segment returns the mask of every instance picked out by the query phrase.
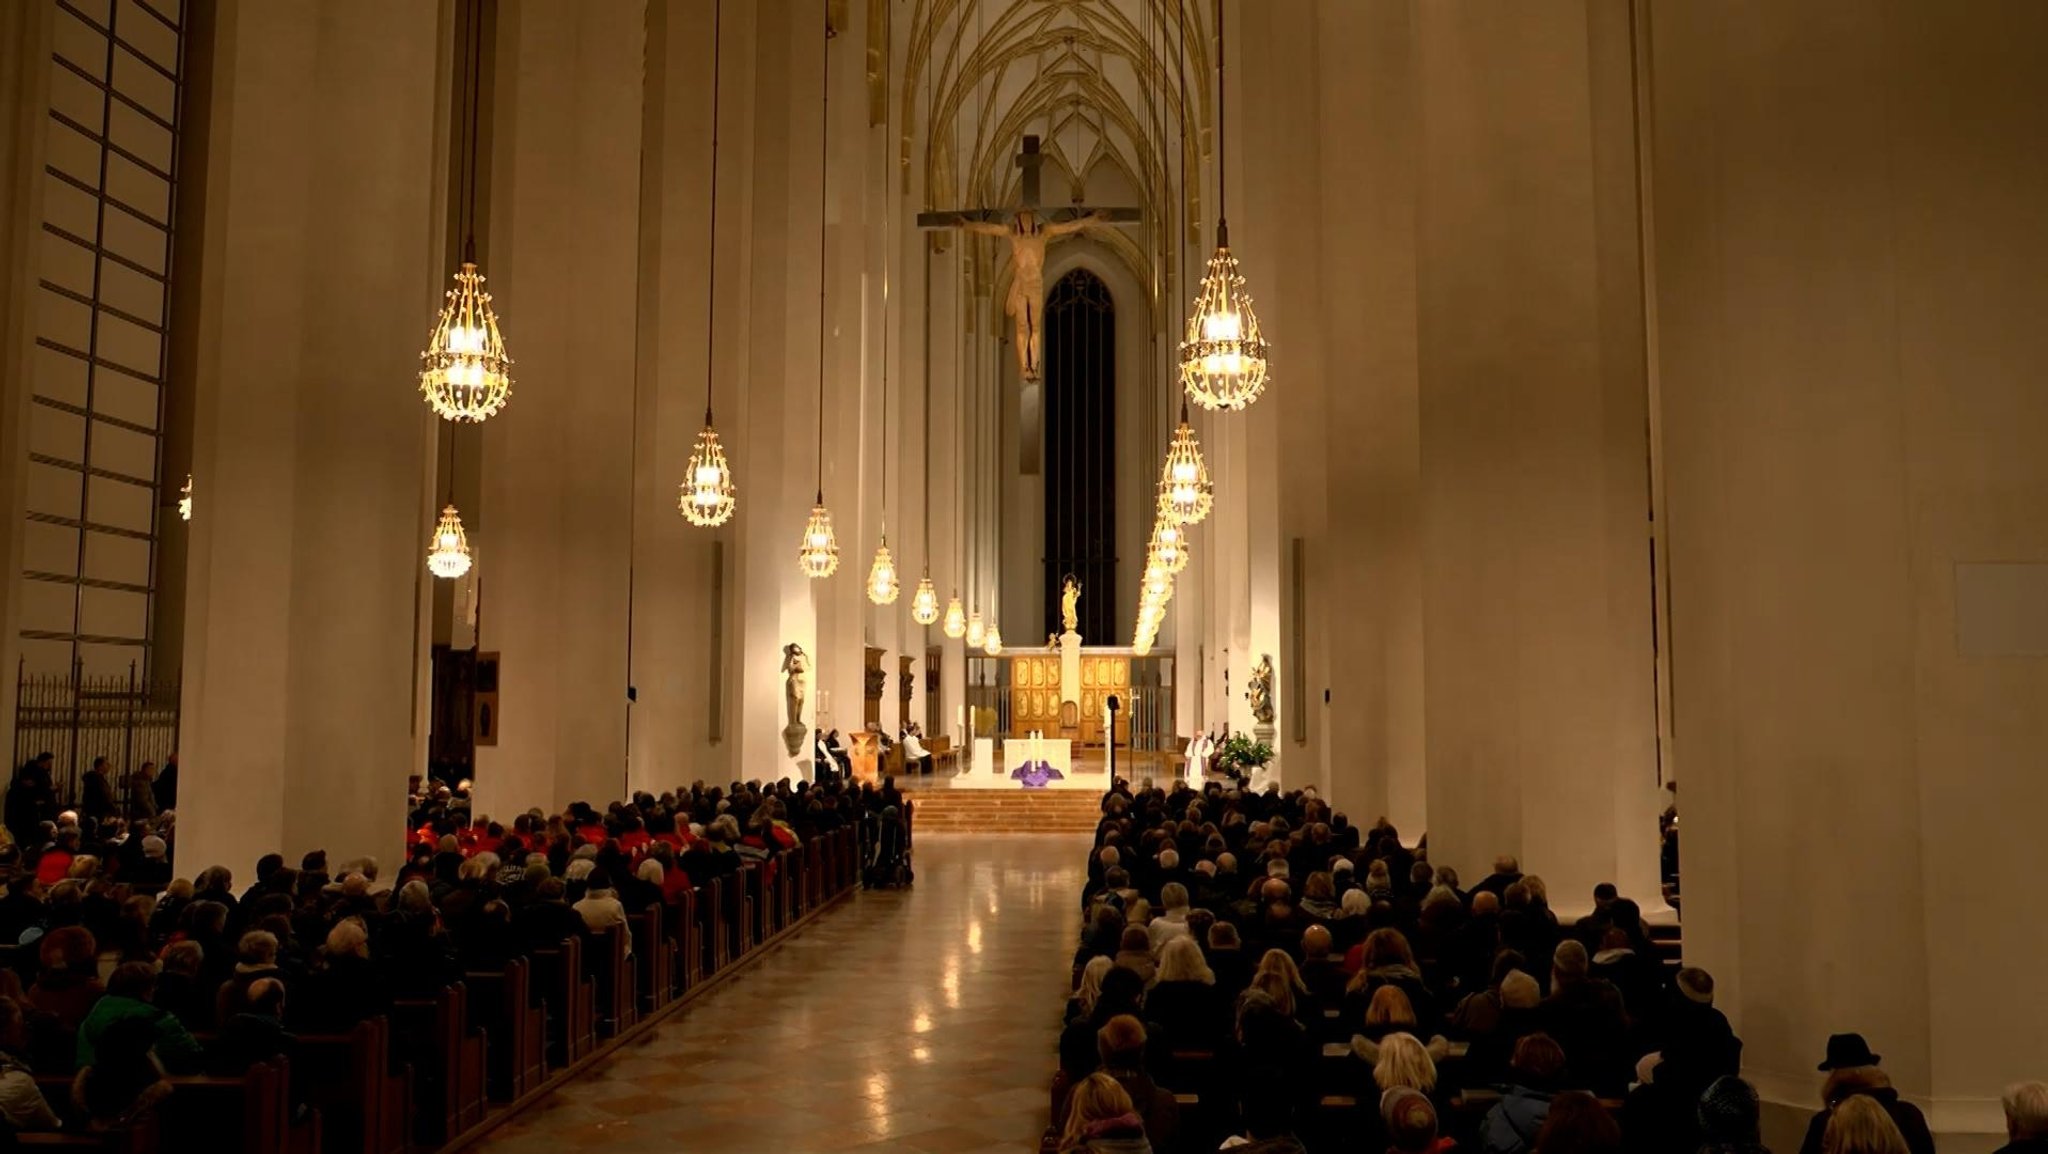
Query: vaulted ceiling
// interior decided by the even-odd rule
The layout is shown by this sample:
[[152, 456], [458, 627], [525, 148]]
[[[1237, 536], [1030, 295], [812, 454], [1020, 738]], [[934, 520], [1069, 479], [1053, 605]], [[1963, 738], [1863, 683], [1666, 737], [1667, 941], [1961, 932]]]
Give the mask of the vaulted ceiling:
[[[894, 74], [894, 83], [870, 88], [880, 98], [893, 87], [893, 120], [906, 177], [915, 171], [928, 208], [1004, 206], [1018, 202], [1018, 171], [1013, 160], [1024, 134], [1038, 134], [1048, 161], [1041, 194], [1049, 205], [1081, 197], [1087, 180], [1114, 169], [1143, 201], [1149, 218], [1162, 221], [1185, 174], [1190, 193], [1174, 214], [1186, 230], [1198, 229], [1202, 163], [1209, 151], [1209, 99], [1214, 65], [1208, 0], [901, 0], [876, 6], [878, 20], [909, 18], [908, 27], [871, 29], [870, 45], [894, 44], [893, 61], [870, 58], [871, 79]], [[870, 108], [879, 122], [885, 109]]]

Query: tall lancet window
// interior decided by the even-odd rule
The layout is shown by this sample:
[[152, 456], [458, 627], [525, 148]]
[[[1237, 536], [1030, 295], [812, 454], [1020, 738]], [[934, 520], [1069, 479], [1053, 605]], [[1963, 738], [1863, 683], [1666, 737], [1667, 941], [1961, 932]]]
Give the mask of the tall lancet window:
[[1062, 277], [1049, 292], [1045, 312], [1045, 447], [1043, 475], [1045, 503], [1044, 585], [1046, 631], [1060, 632], [1060, 595], [1065, 574], [1077, 576], [1087, 593], [1079, 600], [1079, 633], [1092, 644], [1113, 644], [1117, 633], [1115, 462], [1115, 313], [1111, 295], [1103, 280], [1079, 268]]

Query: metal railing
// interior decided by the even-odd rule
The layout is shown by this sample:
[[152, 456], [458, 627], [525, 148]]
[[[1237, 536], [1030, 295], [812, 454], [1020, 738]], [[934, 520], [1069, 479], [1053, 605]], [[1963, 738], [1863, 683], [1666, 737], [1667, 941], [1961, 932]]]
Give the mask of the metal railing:
[[59, 801], [69, 806], [78, 802], [81, 777], [99, 756], [109, 760], [116, 789], [125, 806], [129, 775], [148, 760], [161, 765], [177, 748], [180, 719], [180, 682], [143, 680], [133, 662], [126, 674], [86, 676], [77, 662], [68, 674], [28, 674], [24, 664], [18, 671], [14, 759], [11, 771], [46, 751], [54, 755], [53, 785]]

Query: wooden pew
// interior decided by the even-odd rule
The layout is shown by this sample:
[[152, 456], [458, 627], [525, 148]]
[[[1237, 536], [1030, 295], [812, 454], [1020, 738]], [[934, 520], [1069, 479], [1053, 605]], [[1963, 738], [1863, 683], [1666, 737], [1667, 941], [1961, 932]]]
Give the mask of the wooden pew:
[[77, 1132], [35, 1132], [19, 1134], [16, 1139], [21, 1148], [33, 1150], [65, 1150], [84, 1154], [153, 1154], [163, 1148], [159, 1121], [153, 1114], [133, 1126], [103, 1133]]
[[482, 1119], [486, 1104], [486, 1031], [469, 1025], [468, 988], [458, 981], [432, 999], [401, 999], [393, 1003], [391, 1018], [392, 1058], [408, 1061], [415, 1075], [413, 1139], [426, 1148], [437, 1148]]
[[726, 899], [730, 889], [723, 878], [713, 880], [699, 891], [701, 902], [699, 923], [702, 929], [705, 944], [704, 965], [706, 974], [715, 974], [723, 971], [733, 960], [732, 945], [735, 939], [728, 929], [728, 916], [725, 909]]
[[932, 766], [935, 773], [940, 772], [957, 771], [960, 750], [954, 747], [949, 736], [941, 735], [930, 740], [925, 746], [932, 757]]
[[299, 1034], [290, 1076], [299, 1081], [297, 1099], [318, 1108], [324, 1121], [322, 1128], [323, 1148], [333, 1154], [396, 1154], [407, 1147], [412, 1105], [409, 1069], [403, 1066], [395, 1077], [391, 1071], [388, 1020], [381, 1016], [364, 1020], [346, 1033], [329, 1035]]
[[545, 1010], [547, 1019], [546, 1050], [549, 1068], [556, 1069], [566, 1067], [593, 1050], [596, 1045], [594, 990], [583, 969], [581, 939], [567, 938], [558, 948], [532, 951], [533, 978], [530, 993]]
[[666, 916], [668, 925], [672, 926], [677, 959], [676, 995], [681, 995], [702, 981], [707, 961], [705, 939], [701, 929], [698, 910], [702, 897], [694, 888], [685, 888], [678, 893]]
[[514, 958], [499, 972], [472, 971], [464, 976], [469, 991], [467, 1027], [484, 1035], [490, 1043], [486, 1051], [486, 1088], [491, 1101], [510, 1102], [519, 1099], [538, 1086], [546, 1077], [546, 1016], [531, 989], [531, 966], [525, 959]]
[[206, 1151], [210, 1154], [320, 1154], [320, 1112], [310, 1110], [307, 1117], [294, 1123], [288, 1093], [289, 1063], [258, 1063], [241, 1077], [173, 1077], [173, 1090], [158, 1112], [164, 1151]]
[[635, 971], [629, 952], [631, 942], [630, 931], [627, 926], [615, 926], [587, 940], [583, 959], [585, 976], [589, 979], [594, 996], [596, 1032], [599, 1038], [608, 1040], [631, 1026], [638, 1018]]
[[753, 946], [752, 925], [752, 913], [748, 897], [749, 883], [744, 869], [719, 878], [719, 884], [725, 889], [721, 897], [726, 924], [725, 930], [729, 938], [728, 960], [738, 960], [750, 952]]
[[629, 915], [628, 922], [634, 947], [633, 956], [638, 996], [638, 1008], [642, 1016], [651, 1015], [677, 997], [676, 941], [664, 931], [665, 910], [658, 903], [639, 913]]

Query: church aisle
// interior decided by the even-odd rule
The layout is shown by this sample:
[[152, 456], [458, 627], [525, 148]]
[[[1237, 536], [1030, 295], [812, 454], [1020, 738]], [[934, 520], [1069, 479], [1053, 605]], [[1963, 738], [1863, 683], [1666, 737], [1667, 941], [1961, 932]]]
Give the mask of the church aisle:
[[916, 883], [909, 891], [859, 893], [738, 977], [475, 1146], [493, 1154], [553, 1154], [565, 1148], [641, 1147], [717, 1154], [770, 1150], [785, 1154], [862, 1150], [963, 1154], [1033, 1150], [1043, 1130], [1087, 842], [1077, 835], [923, 835], [915, 845]]

